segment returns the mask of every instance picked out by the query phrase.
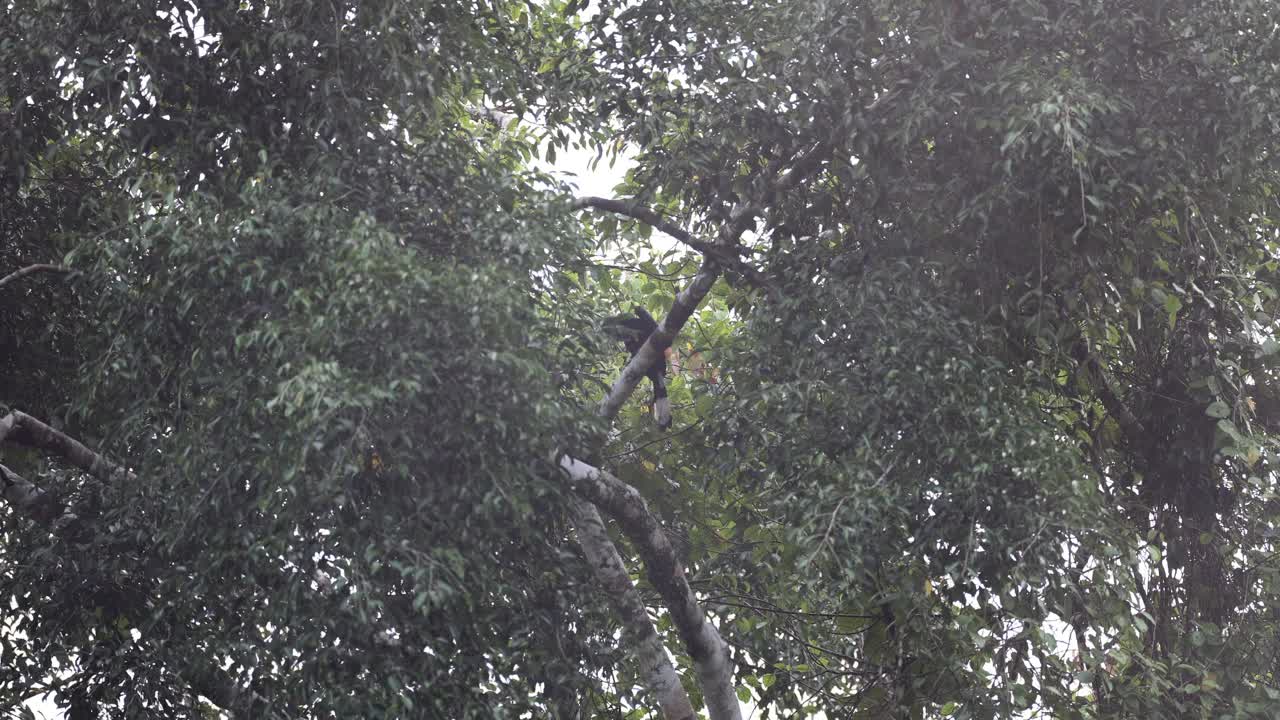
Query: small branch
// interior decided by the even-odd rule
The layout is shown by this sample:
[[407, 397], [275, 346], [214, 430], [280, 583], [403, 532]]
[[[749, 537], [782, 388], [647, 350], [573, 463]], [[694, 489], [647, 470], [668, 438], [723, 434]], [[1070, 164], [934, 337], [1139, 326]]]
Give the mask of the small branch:
[[779, 178], [775, 188], [775, 192], [783, 192], [793, 189], [813, 172], [823, 160], [827, 159], [832, 147], [826, 142], [820, 142], [796, 160], [786, 174]]
[[0, 279], [0, 288], [9, 283], [20, 279], [25, 276], [41, 272], [61, 274], [71, 274], [77, 272], [72, 269], [56, 265], [46, 264], [33, 264], [20, 269]]
[[[850, 619], [873, 620], [881, 616], [868, 614], [829, 612], [811, 612], [787, 609], [769, 604], [767, 600], [739, 593], [725, 593], [725, 594], [706, 597], [707, 601], [720, 605], [751, 610], [763, 614], [776, 614], [816, 619]], [[728, 601], [724, 598], [749, 599], [753, 603]]]
[[682, 243], [702, 253], [708, 258], [714, 259], [725, 267], [742, 275], [753, 286], [776, 295], [776, 289], [773, 283], [755, 268], [743, 261], [740, 256], [744, 249], [740, 245], [711, 243], [697, 239], [687, 231], [668, 221], [655, 211], [635, 203], [630, 203], [620, 200], [589, 196], [576, 199], [572, 205], [575, 210], [592, 208], [622, 215], [645, 223], [675, 238]]
[[621, 200], [590, 196], [575, 199], [572, 206], [574, 210], [593, 208], [626, 216], [649, 225], [704, 253], [715, 249], [710, 244], [696, 239], [686, 230], [668, 221], [655, 211], [635, 203], [629, 203]]
[[41, 525], [54, 531], [58, 531], [71, 525], [77, 521], [77, 516], [68, 509], [63, 507], [45, 490], [4, 465], [0, 463], [0, 496], [11, 506], [23, 514], [31, 518]]
[[56, 693], [62, 688], [77, 682], [91, 675], [90, 671], [82, 671], [54, 679], [47, 683], [30, 686], [18, 694], [18, 696], [6, 701], [0, 702], [0, 717], [21, 717], [13, 709], [31, 699]]
[[1145, 445], [1147, 436], [1145, 426], [1118, 396], [1110, 379], [1101, 363], [1088, 347], [1087, 341], [1082, 339], [1072, 348], [1075, 359], [1084, 366], [1089, 374], [1097, 393], [1105, 408], [1115, 419], [1128, 439], [1140, 448]]

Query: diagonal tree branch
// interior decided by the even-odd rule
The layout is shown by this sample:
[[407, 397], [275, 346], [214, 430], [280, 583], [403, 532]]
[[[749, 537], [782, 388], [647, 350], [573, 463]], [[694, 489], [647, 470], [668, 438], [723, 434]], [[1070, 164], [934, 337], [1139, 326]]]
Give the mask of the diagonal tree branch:
[[0, 444], [10, 441], [55, 453], [82, 470], [103, 481], [110, 481], [120, 474], [130, 475], [124, 469], [64, 433], [25, 413], [14, 410], [0, 420]]
[[689, 284], [677, 294], [669, 311], [641, 349], [629, 361], [611, 387], [609, 392], [602, 401], [597, 414], [606, 419], [613, 419], [640, 382], [646, 375], [648, 368], [656, 362], [671, 345], [679, 332], [720, 275], [720, 267], [716, 261], [707, 258]]
[[[637, 547], [651, 583], [659, 590], [694, 664], [712, 720], [740, 720], [741, 712], [733, 683], [733, 670], [726, 644], [706, 617], [684, 576], [683, 566], [655, 516], [649, 511], [640, 492], [613, 476], [565, 454], [558, 463], [578, 494], [608, 512]], [[761, 209], [750, 204], [735, 206], [695, 277], [675, 298], [671, 308], [644, 345], [627, 364], [598, 408], [598, 416], [612, 420], [643, 377], [646, 370], [668, 348], [720, 275], [723, 253], [731, 251], [733, 260], [739, 262], [735, 249], [741, 234], [754, 225]], [[652, 211], [617, 201], [584, 199], [574, 206], [606, 209], [643, 220], [683, 241], [692, 240], [687, 232], [671, 225]], [[821, 142], [799, 157], [773, 185], [774, 191], [791, 190], [818, 168], [831, 149]], [[621, 595], [637, 596], [634, 585], [618, 589]], [[609, 536], [601, 534], [602, 543], [616, 554]], [[579, 538], [581, 544], [584, 536], [580, 529]]]
[[[601, 403], [598, 414], [607, 419], [613, 419], [644, 376], [645, 372], [674, 341], [676, 336], [719, 277], [721, 268], [719, 255], [736, 247], [742, 234], [754, 224], [761, 211], [757, 206], [745, 204], [735, 207], [712, 247], [717, 252], [709, 253], [689, 285], [677, 294], [670, 310], [642, 348], [632, 357]], [[600, 198], [583, 198], [575, 203], [575, 207], [599, 207], [645, 221], [685, 242], [693, 239], [686, 231], [671, 224], [653, 211], [625, 202]], [[780, 174], [773, 186], [774, 192], [784, 192], [795, 188], [817, 169], [830, 154], [831, 148], [828, 143], [819, 143], [800, 156], [786, 172]]]
[[[579, 490], [578, 495], [592, 502], [571, 501], [570, 512], [580, 546], [590, 562], [594, 573], [619, 610], [634, 639], [630, 649], [637, 659], [647, 687], [654, 693], [666, 720], [680, 720], [694, 716], [692, 705], [671, 664], [664, 647], [614, 544], [605, 531], [592, 496]], [[629, 362], [598, 409], [599, 416], [612, 419], [643, 377], [648, 367], [670, 344], [719, 276], [719, 264], [708, 257], [687, 288], [678, 293], [670, 311], [637, 354]], [[682, 617], [695, 617], [703, 629], [681, 637], [695, 662], [713, 720], [741, 720], [733, 685], [727, 647], [713, 627], [705, 620], [686, 582], [683, 591], [676, 589], [662, 597], [681, 597]], [[630, 524], [620, 523], [628, 536], [641, 547], [646, 568], [652, 573], [655, 566], [648, 558], [662, 558], [660, 566], [684, 572], [674, 551], [663, 535], [661, 547], [652, 547], [646, 538], [638, 538], [629, 531]], [[642, 512], [656, 525], [641, 498]], [[689, 645], [689, 638], [696, 638], [697, 645]], [[576, 463], [566, 455], [562, 462]]]
[[50, 264], [33, 264], [13, 272], [6, 276], [0, 279], [0, 288], [27, 275], [43, 272], [62, 274], [70, 274], [76, 271], [69, 268]]
[[608, 534], [596, 506], [579, 495], [570, 495], [570, 511], [580, 545], [595, 576], [623, 620], [623, 643], [631, 648], [638, 664], [637, 673], [655, 696], [663, 717], [667, 720], [693, 720], [696, 716], [691, 700], [686, 692], [619, 553]]
[[1144, 447], [1147, 441], [1147, 432], [1144, 425], [1121, 399], [1116, 392], [1112, 381], [1097, 357], [1089, 348], [1086, 340], [1082, 339], [1073, 346], [1073, 354], [1078, 362], [1086, 368], [1095, 390], [1107, 411], [1114, 417], [1125, 435], [1137, 447]]
[[637, 203], [594, 196], [587, 196], [575, 199], [572, 206], [574, 210], [593, 208], [626, 216], [645, 223], [704, 253], [713, 252], [724, 252], [711, 244], [694, 238], [691, 233], [668, 221], [658, 213]]
[[69, 508], [65, 508], [51, 495], [34, 483], [26, 479], [5, 465], [0, 464], [0, 496], [13, 508], [41, 525], [57, 531], [75, 522], [78, 518]]
[[[617, 550], [604, 530], [602, 521], [594, 506], [587, 502], [577, 502], [571, 510], [580, 543], [594, 571], [617, 606], [635, 641], [634, 648], [648, 687], [655, 695], [667, 720], [689, 720], [695, 716], [690, 699], [682, 686]], [[9, 441], [49, 451], [103, 481], [132, 478], [132, 474], [68, 435], [21, 411], [13, 411], [0, 420], [0, 445]], [[0, 464], [0, 495], [14, 508], [52, 530], [67, 528], [75, 523], [77, 516], [36, 485]], [[181, 675], [195, 691], [223, 709], [231, 710], [245, 703], [241, 686], [228, 674], [215, 668], [201, 670], [193, 666], [183, 670]], [[256, 699], [251, 693], [247, 700], [251, 705]]]
[[[133, 475], [81, 443], [31, 416], [19, 411], [13, 411], [0, 420], [0, 445], [7, 441], [47, 450], [103, 481], [121, 478], [133, 479]], [[15, 510], [56, 534], [72, 532], [79, 519], [73, 510], [34, 483], [0, 463], [0, 496]], [[206, 698], [218, 707], [232, 713], [232, 717], [262, 717], [262, 699], [236, 681], [230, 674], [211, 663], [190, 662], [177, 669], [177, 673], [195, 693]]]
[[682, 243], [700, 252], [709, 259], [713, 259], [726, 268], [741, 274], [752, 286], [764, 290], [776, 298], [779, 292], [775, 284], [757, 269], [742, 260], [740, 256], [744, 249], [738, 244], [727, 245], [707, 242], [696, 238], [686, 230], [668, 221], [655, 211], [636, 203], [592, 196], [577, 198], [573, 204], [574, 209], [597, 209], [622, 215], [645, 223], [675, 238]]
[[679, 635], [695, 666], [710, 716], [714, 720], [741, 720], [741, 711], [732, 680], [732, 667], [727, 646], [712, 623], [707, 619], [686, 579], [682, 565], [661, 524], [651, 512], [639, 491], [610, 474], [566, 455], [561, 457], [559, 465], [575, 492], [606, 511], [634, 543], [642, 559], [647, 577], [664, 601]]

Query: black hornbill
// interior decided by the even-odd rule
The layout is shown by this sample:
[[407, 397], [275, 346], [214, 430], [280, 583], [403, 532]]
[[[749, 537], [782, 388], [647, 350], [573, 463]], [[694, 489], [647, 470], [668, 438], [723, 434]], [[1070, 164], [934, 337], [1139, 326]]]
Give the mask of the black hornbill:
[[[627, 350], [633, 358], [644, 345], [649, 337], [658, 327], [653, 317], [642, 307], [634, 306], [634, 316], [623, 315], [607, 318], [605, 325], [606, 331], [623, 342]], [[666, 353], [664, 352], [646, 371], [646, 376], [651, 380], [654, 392], [653, 412], [656, 423], [664, 430], [670, 427], [672, 423], [670, 403], [665, 385]]]

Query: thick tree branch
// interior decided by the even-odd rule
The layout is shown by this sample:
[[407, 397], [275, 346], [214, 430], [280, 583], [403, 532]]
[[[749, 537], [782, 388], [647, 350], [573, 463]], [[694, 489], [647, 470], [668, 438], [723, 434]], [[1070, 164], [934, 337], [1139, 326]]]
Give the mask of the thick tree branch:
[[[655, 697], [666, 720], [683, 720], [694, 716], [692, 705], [667, 657], [665, 649], [612, 540], [604, 530], [599, 514], [591, 503], [572, 500], [570, 510], [578, 541], [595, 575], [621, 615], [628, 632], [626, 638], [628, 647], [639, 663], [639, 673]], [[718, 262], [708, 258], [685, 290], [677, 295], [672, 308], [641, 350], [628, 364], [599, 408], [597, 414], [609, 419], [613, 418], [645, 374], [649, 365], [666, 349], [720, 274]], [[713, 685], [704, 684], [704, 693], [711, 694], [709, 689], [726, 683], [732, 696], [732, 674], [726, 664]], [[721, 715], [713, 714], [713, 720], [737, 720], [741, 714]], [[584, 493], [577, 493], [583, 497], [592, 499]], [[735, 699], [734, 712], [738, 713]]]
[[[643, 604], [628, 575], [610, 573], [612, 562], [604, 562], [604, 558], [620, 557], [611, 539], [603, 531], [591, 532], [592, 520], [599, 520], [599, 514], [584, 515], [575, 508], [573, 518], [580, 546], [592, 563], [593, 571], [617, 604], [621, 602], [624, 621], [631, 616], [641, 642], [633, 646], [633, 653], [641, 660], [648, 686], [658, 697], [667, 720], [684, 718], [683, 709], [665, 677], [663, 667], [651, 664], [660, 654], [665, 664], [665, 652], [646, 612], [642, 614]], [[686, 627], [695, 622], [700, 623], [698, 632], [680, 634], [695, 663], [712, 720], [741, 720], [732, 682], [732, 670], [728, 663], [727, 648], [713, 627], [705, 621], [688, 585], [684, 583], [683, 594], [674, 590], [669, 596], [679, 600]], [[641, 349], [626, 366], [598, 409], [599, 416], [612, 419], [643, 377], [648, 367], [670, 344], [719, 276], [720, 266], [715, 260], [708, 258], [688, 286], [677, 295], [671, 309]], [[654, 548], [648, 535], [639, 536], [632, 534], [638, 524], [619, 521], [623, 530], [639, 548], [647, 571], [650, 575], [684, 573], [679, 561], [657, 522], [649, 513], [638, 493], [621, 481], [615, 481], [641, 503], [636, 512], [657, 528], [662, 547]], [[594, 468], [565, 456], [561, 462], [572, 468]], [[597, 496], [577, 488], [579, 495], [598, 504]], [[677, 612], [665, 592], [663, 597], [674, 616]], [[670, 704], [663, 700], [664, 695], [672, 699]], [[695, 638], [697, 645], [690, 645], [690, 638]], [[727, 696], [729, 704], [722, 702]]]
[[21, 411], [13, 411], [0, 420], [0, 445], [6, 440], [55, 453], [82, 470], [105, 482], [126, 471], [76, 440]]
[[692, 703], [668, 657], [664, 644], [658, 635], [620, 555], [605, 528], [595, 505], [576, 495], [570, 498], [570, 509], [579, 542], [595, 576], [623, 620], [624, 643], [632, 649], [638, 663], [637, 674], [644, 679], [645, 685], [655, 696], [665, 720], [693, 720], [696, 716]]
[[27, 275], [43, 272], [62, 274], [69, 274], [74, 272], [72, 269], [60, 266], [48, 264], [33, 264], [20, 269], [0, 279], [0, 288]]
[[[566, 455], [559, 461], [577, 493], [611, 514], [638, 549], [651, 583], [658, 589], [674, 621], [681, 638], [694, 663], [712, 720], [741, 720], [741, 711], [736, 696], [728, 647], [703, 612], [685, 578], [682, 563], [638, 491], [609, 474]], [[631, 359], [598, 407], [599, 416], [612, 420], [650, 367], [672, 342], [719, 277], [726, 252], [739, 264], [735, 249], [742, 234], [753, 225], [761, 210], [750, 204], [736, 206], [720, 230], [714, 246], [689, 242], [693, 237], [646, 208], [598, 198], [584, 198], [575, 207], [592, 207], [617, 212], [647, 222], [695, 248], [704, 247], [704, 262], [690, 283], [676, 295], [671, 308], [641, 349]], [[821, 143], [800, 157], [774, 184], [775, 192], [792, 189], [817, 168], [829, 150]], [[594, 539], [609, 552], [617, 553], [607, 535], [602, 533]], [[636, 590], [629, 586], [618, 586], [618, 594], [636, 597]], [[591, 552], [583, 541], [584, 533], [579, 525], [579, 538], [589, 556]]]
[[727, 645], [706, 617], [685, 577], [683, 567], [662, 526], [651, 512], [640, 493], [634, 488], [608, 473], [566, 455], [561, 458], [559, 464], [575, 492], [601, 508], [617, 521], [625, 534], [632, 540], [642, 559], [648, 579], [663, 599], [678, 633], [695, 665], [711, 720], [740, 720], [741, 712], [732, 680], [733, 673]]

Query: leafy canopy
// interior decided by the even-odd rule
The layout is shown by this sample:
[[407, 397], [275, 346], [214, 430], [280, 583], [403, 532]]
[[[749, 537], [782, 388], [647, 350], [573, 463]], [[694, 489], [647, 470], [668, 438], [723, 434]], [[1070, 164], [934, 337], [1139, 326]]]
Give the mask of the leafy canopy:
[[[203, 698], [252, 716], [493, 717], [647, 714], [653, 700], [567, 523], [566, 486], [550, 461], [564, 449], [594, 460], [640, 491], [675, 543], [703, 608], [730, 644], [739, 697], [768, 717], [1267, 717], [1279, 712], [1276, 549], [1277, 153], [1280, 136], [1280, 17], [1269, 2], [706, 2], [571, 3], [17, 2], [0, 10], [1, 275], [35, 262], [63, 263], [77, 275], [36, 274], [2, 286], [0, 402], [47, 420], [134, 471], [126, 483], [90, 477], [61, 460], [8, 441], [2, 460], [77, 515], [71, 528], [55, 532], [8, 504], [0, 544], [0, 593], [12, 608], [0, 633], [0, 697], [21, 700], [49, 689], [73, 717], [204, 714]], [[678, 426], [660, 435], [633, 401], [611, 431], [593, 414], [622, 357], [598, 331], [602, 318], [639, 303], [660, 318], [701, 260], [695, 248], [654, 251], [648, 224], [571, 207], [571, 191], [535, 167], [578, 144], [631, 161], [617, 192], [708, 241], [743, 207], [760, 211], [741, 252], [676, 341], [670, 382]], [[639, 583], [695, 703], [701, 688], [668, 614]], [[805, 161], [813, 171], [784, 193], [770, 181]], [[627, 562], [639, 569], [638, 548], [616, 535]], [[246, 690], [228, 700], [210, 676]]]

